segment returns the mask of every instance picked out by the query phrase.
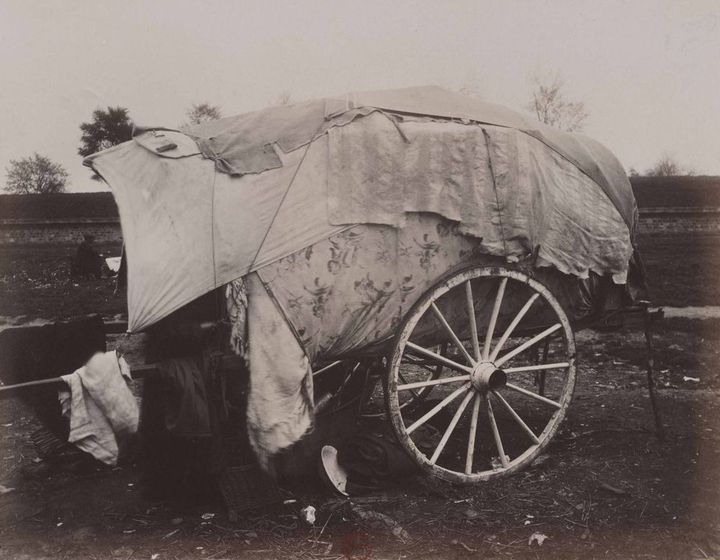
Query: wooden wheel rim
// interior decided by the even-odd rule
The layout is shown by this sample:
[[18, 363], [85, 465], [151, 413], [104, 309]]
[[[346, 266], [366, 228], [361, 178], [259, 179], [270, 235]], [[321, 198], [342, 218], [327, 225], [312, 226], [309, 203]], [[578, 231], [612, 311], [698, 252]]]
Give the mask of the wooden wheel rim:
[[[522, 272], [502, 267], [474, 267], [457, 273], [438, 284], [421, 297], [407, 314], [395, 339], [392, 356], [385, 379], [385, 395], [386, 405], [394, 430], [399, 441], [423, 470], [437, 477], [452, 482], [469, 484], [509, 475], [530, 464], [543, 450], [557, 431], [572, 397], [576, 376], [574, 336], [569, 320], [561, 305], [546, 286]], [[439, 298], [453, 289], [478, 278], [497, 278], [502, 288], [498, 288], [498, 292], [504, 292], [505, 286], [509, 281], [519, 282], [528, 286], [534, 293], [533, 298], [542, 298], [557, 318], [556, 329], [563, 334], [563, 347], [566, 358], [561, 369], [565, 371], [564, 384], [560, 399], [555, 402], [557, 408], [540, 434], [536, 434], [538, 442], [528, 446], [524, 452], [506, 462], [504, 454], [500, 454], [504, 464], [499, 468], [475, 472], [472, 466], [469, 473], [449, 469], [439, 465], [418, 448], [410, 435], [399, 406], [398, 387], [399, 370], [410, 338], [417, 324]], [[472, 384], [468, 391], [459, 392], [457, 396], [466, 395], [458, 409], [472, 408], [472, 415], [478, 416], [480, 398], [490, 402], [490, 397], [468, 398], [475, 388], [475, 394], [481, 395]], [[477, 332], [478, 346], [482, 346], [481, 358], [490, 352], [489, 343], [483, 344], [482, 336]], [[491, 410], [489, 416], [493, 431], [498, 433]], [[467, 384], [471, 384], [471, 372], [467, 371]], [[468, 447], [467, 454], [472, 465], [472, 453]], [[490, 319], [492, 330], [497, 316], [494, 310], [495, 318]], [[461, 377], [465, 372], [456, 372], [456, 376]], [[457, 403], [462, 401], [456, 397], [452, 402]], [[461, 387], [465, 386], [465, 381], [459, 381]], [[493, 405], [485, 404], [490, 409]], [[496, 299], [495, 307], [499, 307]], [[502, 303], [502, 293], [499, 297]]]

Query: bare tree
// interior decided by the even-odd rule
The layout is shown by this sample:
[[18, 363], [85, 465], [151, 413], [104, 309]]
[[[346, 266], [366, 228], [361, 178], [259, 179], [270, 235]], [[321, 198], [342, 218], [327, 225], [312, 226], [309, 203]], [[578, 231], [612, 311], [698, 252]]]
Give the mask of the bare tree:
[[222, 113], [220, 107], [205, 102], [198, 104], [193, 104], [186, 114], [188, 121], [179, 127], [183, 129], [222, 118]]
[[292, 95], [289, 91], [285, 90], [284, 89], [278, 96], [276, 100], [276, 104], [279, 105], [286, 105], [290, 104], [292, 99]]
[[556, 128], [569, 132], [581, 131], [588, 116], [584, 102], [567, 100], [563, 91], [564, 87], [564, 81], [558, 74], [549, 79], [535, 78], [532, 96], [527, 108], [534, 113], [539, 121]]
[[690, 175], [694, 175], [695, 173], [692, 169], [682, 166], [670, 155], [666, 153], [657, 161], [653, 167], [647, 170], [645, 174], [648, 176], [669, 176]]
[[7, 178], [5, 190], [12, 193], [23, 194], [63, 193], [69, 175], [61, 165], [53, 162], [48, 158], [34, 152], [33, 156], [17, 160], [11, 160], [10, 165], [7, 169]]

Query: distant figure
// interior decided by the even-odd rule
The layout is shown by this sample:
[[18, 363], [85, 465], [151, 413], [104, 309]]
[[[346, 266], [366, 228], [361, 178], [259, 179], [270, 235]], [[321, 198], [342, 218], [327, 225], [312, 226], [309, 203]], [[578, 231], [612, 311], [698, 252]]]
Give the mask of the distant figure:
[[84, 239], [78, 247], [75, 257], [72, 262], [71, 271], [72, 278], [100, 278], [102, 275], [102, 270], [103, 260], [93, 246], [94, 236], [85, 233]]

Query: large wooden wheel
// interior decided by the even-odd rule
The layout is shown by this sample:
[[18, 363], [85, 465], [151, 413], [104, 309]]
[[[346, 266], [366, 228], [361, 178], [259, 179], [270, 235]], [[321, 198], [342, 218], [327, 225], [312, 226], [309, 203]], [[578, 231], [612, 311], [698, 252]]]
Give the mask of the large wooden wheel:
[[[395, 432], [400, 442], [425, 471], [451, 482], [472, 483], [510, 474], [531, 463], [553, 437], [571, 400], [575, 379], [575, 342], [570, 323], [561, 305], [545, 285], [522, 272], [500, 267], [475, 267], [455, 274], [426, 293], [407, 314], [397, 335], [385, 382], [386, 405]], [[414, 406], [405, 406], [407, 395], [428, 387], [433, 387], [432, 399], [416, 400]], [[438, 375], [428, 380], [427, 369], [437, 364]], [[448, 351], [443, 355], [433, 349], [449, 343]]]

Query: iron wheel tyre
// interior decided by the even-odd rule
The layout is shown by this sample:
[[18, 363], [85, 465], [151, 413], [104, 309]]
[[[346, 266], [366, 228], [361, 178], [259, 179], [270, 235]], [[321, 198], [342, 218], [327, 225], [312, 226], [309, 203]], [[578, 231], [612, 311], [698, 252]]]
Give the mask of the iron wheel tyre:
[[[557, 431], [572, 397], [576, 375], [574, 334], [565, 311], [547, 287], [524, 272], [503, 267], [473, 267], [454, 274], [424, 294], [407, 314], [397, 334], [384, 383], [386, 407], [399, 442], [424, 471], [449, 482], [469, 484], [509, 475], [529, 465], [545, 448]], [[418, 355], [442, 365], [441, 375], [435, 379], [407, 383], [409, 365]], [[439, 402], [427, 402], [424, 410], [401, 408], [400, 393], [432, 386]], [[449, 342], [456, 352], [452, 357], [445, 357], [429, 350], [440, 341]], [[548, 363], [537, 363], [537, 344], [549, 341]], [[541, 372], [545, 379], [543, 396], [535, 392], [534, 375]], [[477, 316], [488, 315], [486, 332], [479, 334]]]

